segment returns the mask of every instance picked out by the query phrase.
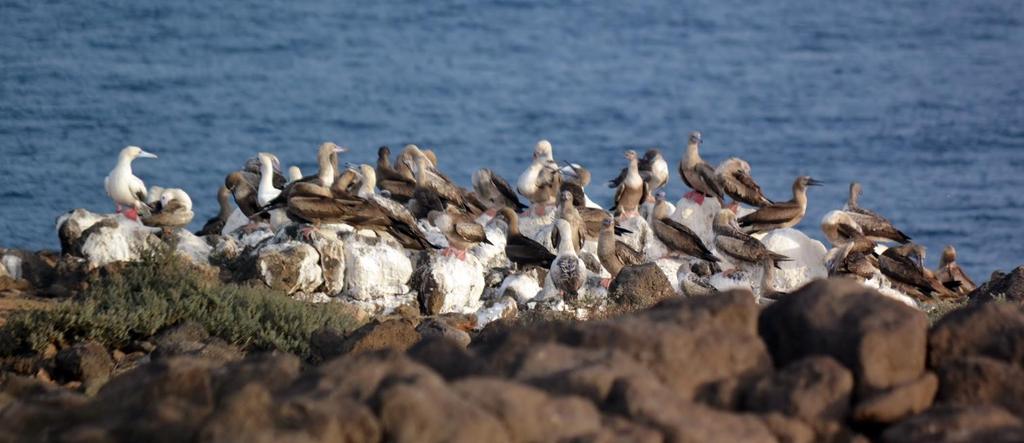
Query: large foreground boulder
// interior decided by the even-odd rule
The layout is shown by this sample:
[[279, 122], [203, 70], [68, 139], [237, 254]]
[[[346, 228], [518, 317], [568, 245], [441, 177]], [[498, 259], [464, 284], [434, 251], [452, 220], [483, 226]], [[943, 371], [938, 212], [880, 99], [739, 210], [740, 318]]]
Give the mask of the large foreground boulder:
[[929, 365], [938, 368], [953, 360], [971, 355], [982, 355], [1019, 365], [1024, 365], [1024, 309], [1013, 303], [989, 302], [973, 305], [950, 313], [937, 323], [929, 334]]
[[897, 386], [918, 379], [924, 371], [928, 320], [923, 313], [882, 295], [851, 280], [833, 279], [815, 281], [764, 309], [760, 318], [760, 333], [771, 352], [776, 365], [782, 366], [812, 355], [830, 355], [853, 371], [859, 394], [863, 395]]
[[655, 263], [647, 263], [642, 265], [624, 267], [612, 282], [608, 290], [608, 298], [616, 303], [634, 308], [646, 308], [662, 300], [675, 296], [675, 292], [666, 276]]

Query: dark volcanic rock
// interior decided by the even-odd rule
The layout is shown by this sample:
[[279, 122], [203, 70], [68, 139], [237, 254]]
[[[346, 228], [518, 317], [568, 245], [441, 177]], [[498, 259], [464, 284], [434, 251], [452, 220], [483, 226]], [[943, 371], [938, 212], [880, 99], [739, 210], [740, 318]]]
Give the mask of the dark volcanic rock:
[[999, 299], [1019, 303], [1024, 302], [1024, 266], [1018, 266], [1010, 274], [998, 273], [994, 273], [991, 279], [974, 290], [968, 296], [972, 303], [983, 302]]
[[374, 321], [358, 329], [346, 338], [342, 346], [341, 354], [352, 352], [356, 353], [389, 349], [405, 351], [421, 339], [420, 333], [416, 329], [416, 323], [407, 319], [389, 319], [382, 321]]
[[1024, 366], [1024, 311], [1021, 307], [1011, 303], [989, 302], [975, 305], [955, 311], [947, 315], [934, 326], [929, 335], [929, 362], [931, 367], [938, 368], [951, 361], [970, 355], [982, 355]]
[[851, 280], [834, 279], [815, 281], [764, 309], [759, 327], [762, 338], [768, 346], [777, 365], [783, 366], [801, 358], [819, 354], [831, 356], [854, 372], [858, 395], [866, 395], [918, 379], [924, 371], [928, 321], [924, 313], [878, 293]]
[[598, 431], [601, 425], [601, 416], [593, 404], [580, 397], [553, 397], [544, 392], [532, 387], [496, 378], [471, 377], [452, 384], [452, 389], [464, 398], [500, 420], [512, 441], [564, 441], [584, 436]]
[[887, 424], [893, 423], [906, 417], [924, 411], [932, 404], [938, 387], [938, 380], [934, 373], [926, 372], [923, 376], [916, 380], [893, 387], [882, 392], [877, 392], [862, 398], [854, 408], [853, 417], [855, 421]]
[[736, 414], [720, 411], [688, 401], [675, 395], [660, 385], [629, 379], [622, 379], [616, 383], [610, 398], [610, 408], [616, 412], [660, 430], [670, 441], [677, 442], [739, 441], [746, 442], [776, 442], [775, 437], [765, 424], [754, 415]]
[[409, 349], [408, 355], [419, 362], [430, 367], [449, 380], [461, 378], [473, 375], [491, 375], [493, 371], [488, 362], [460, 344], [444, 337], [427, 337]]
[[56, 355], [54, 376], [65, 381], [80, 380], [87, 393], [95, 393], [103, 384], [107, 382], [114, 367], [114, 363], [104, 347], [95, 341], [87, 341], [62, 350]]
[[942, 403], [965, 405], [996, 404], [1021, 417], [1024, 417], [1024, 368], [1004, 361], [981, 356], [969, 356], [962, 359], [950, 362], [937, 369], [940, 382], [939, 392], [936, 401]]
[[449, 319], [433, 317], [423, 319], [415, 329], [423, 338], [432, 337], [443, 337], [463, 347], [468, 346], [471, 340], [470, 335], [465, 331], [455, 326]]
[[985, 443], [1019, 441], [1024, 437], [1024, 424], [1016, 417], [1002, 409], [992, 406], [961, 407], [957, 406], [938, 406], [887, 429], [882, 436], [883, 441], [894, 443], [929, 443], [950, 442], [965, 443], [985, 441]]
[[821, 420], [840, 420], [844, 418], [850, 406], [850, 400], [853, 387], [853, 378], [851, 372], [830, 357], [819, 356], [805, 358], [788, 365], [780, 371], [768, 377], [763, 378], [753, 385], [746, 399], [747, 408], [754, 411], [767, 412], [775, 411], [810, 422]]
[[655, 263], [647, 263], [642, 265], [624, 267], [616, 277], [609, 287], [608, 292], [609, 299], [619, 304], [637, 308], [646, 308], [660, 301], [676, 295], [672, 288], [670, 283], [665, 275]]

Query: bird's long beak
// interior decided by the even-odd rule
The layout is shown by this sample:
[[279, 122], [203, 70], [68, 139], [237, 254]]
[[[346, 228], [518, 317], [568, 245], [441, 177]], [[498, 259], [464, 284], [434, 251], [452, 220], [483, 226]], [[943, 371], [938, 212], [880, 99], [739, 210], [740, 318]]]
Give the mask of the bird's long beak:
[[149, 158], [156, 159], [159, 157], [155, 154], [144, 151], [140, 151], [139, 155], [137, 156], [140, 158]]
[[348, 152], [349, 149], [346, 147], [336, 146], [333, 148], [333, 152], [336, 153], [341, 153]]
[[825, 184], [826, 183], [812, 178], [810, 180], [809, 178], [807, 184], [810, 186], [821, 186]]

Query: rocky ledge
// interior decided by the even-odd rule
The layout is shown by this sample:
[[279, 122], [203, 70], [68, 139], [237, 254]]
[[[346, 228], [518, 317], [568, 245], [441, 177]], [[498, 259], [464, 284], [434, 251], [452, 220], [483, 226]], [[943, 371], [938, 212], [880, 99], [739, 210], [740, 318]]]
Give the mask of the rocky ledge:
[[971, 304], [950, 313], [930, 327], [925, 313], [849, 280], [818, 280], [763, 308], [748, 290], [734, 290], [707, 297], [669, 297], [646, 309], [582, 322], [552, 311], [533, 311], [494, 321], [477, 333], [464, 325], [467, 315], [422, 316], [399, 308], [394, 315], [378, 318], [347, 335], [330, 329], [318, 330], [311, 338], [312, 357], [305, 359], [286, 353], [245, 352], [208, 335], [203, 328], [186, 322], [160, 332], [148, 342], [145, 360], [120, 370], [129, 356], [86, 341], [49, 354], [53, 380], [4, 372], [0, 394], [0, 441], [246, 441], [447, 442], [454, 441], [697, 442], [720, 441], [773, 442], [995, 442], [1024, 440], [1024, 393], [1018, 384], [1024, 373], [1024, 311], [1020, 305], [1024, 267], [982, 286], [999, 292], [976, 293]]

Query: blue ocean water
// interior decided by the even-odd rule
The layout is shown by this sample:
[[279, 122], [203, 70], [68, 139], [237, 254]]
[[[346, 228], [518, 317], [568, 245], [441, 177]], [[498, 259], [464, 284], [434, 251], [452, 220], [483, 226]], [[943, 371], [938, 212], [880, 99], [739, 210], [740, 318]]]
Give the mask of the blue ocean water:
[[[397, 148], [411, 141], [441, 154], [441, 168], [466, 185], [474, 169], [489, 165], [512, 181], [528, 163], [536, 140], [551, 139], [557, 158], [584, 163], [595, 175], [589, 194], [607, 203], [612, 192], [599, 184], [622, 168], [624, 149], [662, 147], [674, 170], [691, 129], [704, 132], [703, 156], [714, 164], [734, 154], [746, 159], [771, 198], [788, 200], [793, 177], [807, 174], [831, 183], [811, 190], [809, 212], [800, 228], [819, 239], [821, 215], [842, 205], [851, 179], [865, 183], [861, 204], [885, 214], [928, 249], [933, 266], [944, 244], [955, 244], [968, 271], [983, 281], [991, 271], [1024, 262], [1024, 2], [981, 0], [819, 2], [805, 1], [696, 1], [668, 2], [498, 1], [376, 2], [296, 1], [174, 2], [140, 0], [76, 2], [28, 1], [0, 3], [0, 246], [28, 248], [57, 248], [53, 219], [68, 209], [113, 210], [101, 184], [121, 148], [134, 143], [160, 155], [158, 160], [137, 160], [134, 170], [146, 183], [185, 188], [196, 202], [196, 227], [216, 212], [215, 193], [225, 174], [259, 150], [273, 151], [285, 162], [312, 172], [315, 147], [327, 139], [352, 148], [345, 161], [370, 162], [381, 143]], [[669, 196], [677, 199], [685, 189], [674, 173]]]

